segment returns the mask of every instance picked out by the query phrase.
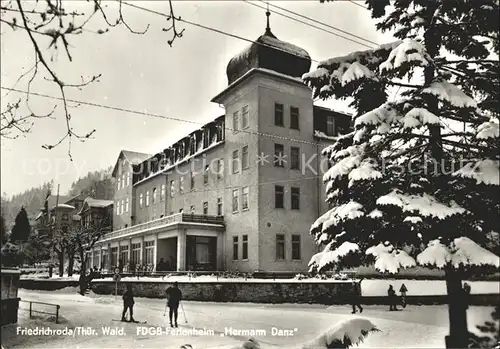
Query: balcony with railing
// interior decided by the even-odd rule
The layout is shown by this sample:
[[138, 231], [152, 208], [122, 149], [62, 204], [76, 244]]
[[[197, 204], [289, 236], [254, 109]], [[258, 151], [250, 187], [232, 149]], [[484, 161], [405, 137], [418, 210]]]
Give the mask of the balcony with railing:
[[135, 225], [108, 233], [104, 235], [104, 239], [112, 239], [124, 236], [128, 236], [141, 233], [168, 227], [177, 224], [189, 224], [191, 223], [224, 228], [224, 216], [218, 216], [202, 215], [178, 213], [140, 224]]

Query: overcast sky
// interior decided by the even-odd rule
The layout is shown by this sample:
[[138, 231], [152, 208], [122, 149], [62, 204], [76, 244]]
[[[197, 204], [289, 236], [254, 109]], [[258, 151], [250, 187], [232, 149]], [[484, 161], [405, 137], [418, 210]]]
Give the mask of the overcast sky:
[[[9, 196], [54, 179], [55, 183], [61, 185], [61, 193], [66, 192], [73, 181], [89, 172], [113, 166], [121, 149], [155, 153], [165, 148], [185, 133], [222, 114], [224, 110], [209, 101], [227, 86], [226, 65], [233, 56], [248, 46], [248, 42], [178, 22], [179, 29], [185, 29], [184, 36], [176, 40], [172, 48], [166, 43], [172, 35], [161, 30], [169, 25], [163, 17], [124, 6], [123, 15], [134, 30], [142, 30], [150, 23], [149, 31], [144, 35], [134, 35], [123, 27], [114, 28], [101, 36], [88, 31], [70, 40], [73, 62], [68, 62], [67, 56], [61, 51], [55, 55], [50, 49], [43, 52], [54, 59], [51, 64], [66, 83], [78, 83], [81, 76], [103, 75], [100, 81], [80, 90], [70, 90], [68, 98], [178, 118], [199, 124], [175, 121], [82, 105], [71, 109], [72, 125], [77, 133], [85, 134], [96, 127], [94, 138], [83, 143], [74, 140], [72, 147], [73, 162], [69, 161], [67, 141], [51, 151], [42, 149], [43, 144], [56, 142], [66, 133], [62, 105], [58, 105], [54, 120], [39, 120], [27, 137], [13, 140], [1, 139], [1, 190]], [[266, 20], [265, 11], [242, 1], [175, 1], [174, 6], [175, 13], [184, 19], [249, 39], [254, 40], [264, 33]], [[277, 1], [272, 3], [379, 43], [393, 40], [390, 35], [383, 35], [375, 30], [375, 24], [367, 10], [348, 1], [321, 4], [317, 1]], [[271, 17], [271, 29], [279, 39], [290, 42], [307, 50], [313, 59], [320, 60], [365, 49], [366, 47], [273, 13]], [[19, 76], [34, 65], [34, 53], [26, 32], [19, 30], [14, 32], [2, 24], [1, 57], [1, 86], [13, 88]], [[32, 91], [58, 96], [58, 90], [40, 76], [32, 85]], [[49, 111], [58, 102], [31, 96], [31, 108], [40, 113]], [[136, 1], [140, 6], [166, 13], [168, 9], [168, 1]], [[84, 1], [71, 1], [71, 6], [88, 13], [94, 6]], [[2, 90], [2, 109], [7, 102], [17, 100], [21, 95], [12, 92], [5, 98], [6, 91]], [[117, 5], [110, 1], [106, 10], [111, 18], [116, 18]], [[89, 23], [88, 30], [106, 26], [100, 17]], [[330, 101], [328, 105], [338, 109], [347, 110], [343, 103]], [[28, 80], [22, 80], [15, 88], [26, 89]], [[44, 50], [49, 42], [42, 41]]]

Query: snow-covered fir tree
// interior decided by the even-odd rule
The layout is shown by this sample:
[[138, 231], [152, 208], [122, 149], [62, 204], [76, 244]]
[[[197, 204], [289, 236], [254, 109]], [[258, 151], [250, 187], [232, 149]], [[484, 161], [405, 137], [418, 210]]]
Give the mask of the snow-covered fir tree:
[[311, 270], [319, 272], [335, 268], [374, 263], [378, 271], [395, 273], [401, 268], [411, 267], [417, 264], [445, 269], [449, 299], [450, 335], [446, 342], [448, 347], [467, 347], [467, 328], [462, 285], [461, 281], [472, 268], [499, 267], [500, 259], [486, 248], [498, 233], [500, 207], [499, 198], [499, 61], [499, 6], [496, 0], [435, 0], [431, 1], [401, 0], [390, 3], [386, 0], [368, 0], [367, 5], [374, 18], [378, 19], [377, 29], [384, 31], [391, 30], [398, 41], [371, 50], [354, 53], [320, 62], [317, 69], [302, 77], [313, 89], [314, 97], [348, 99], [356, 112], [353, 122], [353, 132], [338, 138], [322, 152], [333, 163], [323, 178], [327, 186], [327, 200], [332, 207], [313, 224], [311, 232], [317, 242], [325, 246], [324, 251], [314, 256], [310, 263]]

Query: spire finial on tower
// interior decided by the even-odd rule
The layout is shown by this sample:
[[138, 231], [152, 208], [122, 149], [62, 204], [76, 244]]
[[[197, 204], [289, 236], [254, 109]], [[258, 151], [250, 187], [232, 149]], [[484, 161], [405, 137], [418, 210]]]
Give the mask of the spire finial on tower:
[[269, 7], [269, 3], [267, 0], [267, 9], [266, 13], [267, 21], [266, 33], [270, 33], [271, 32], [270, 27], [270, 19], [269, 19], [271, 12], [270, 14]]

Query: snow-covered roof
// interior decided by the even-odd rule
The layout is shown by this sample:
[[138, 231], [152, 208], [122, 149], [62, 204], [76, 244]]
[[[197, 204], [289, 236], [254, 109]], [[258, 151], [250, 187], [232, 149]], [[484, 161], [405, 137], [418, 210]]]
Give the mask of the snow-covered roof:
[[98, 208], [102, 208], [107, 207], [114, 204], [112, 200], [109, 200], [95, 199], [88, 197], [89, 198], [85, 199], [84, 204], [88, 205], [89, 207]]
[[120, 162], [119, 160], [123, 158], [125, 160], [132, 165], [137, 165], [153, 156], [150, 154], [142, 153], [133, 151], [125, 150], [121, 150], [112, 172], [112, 176], [115, 177]]
[[66, 204], [60, 203], [62, 204], [58, 204], [58, 205], [53, 207], [53, 209], [57, 208], [61, 208], [74, 210], [75, 208], [74, 206]]

